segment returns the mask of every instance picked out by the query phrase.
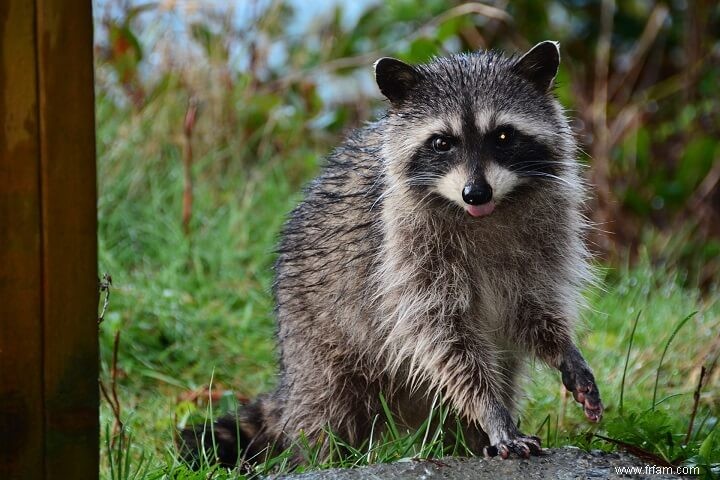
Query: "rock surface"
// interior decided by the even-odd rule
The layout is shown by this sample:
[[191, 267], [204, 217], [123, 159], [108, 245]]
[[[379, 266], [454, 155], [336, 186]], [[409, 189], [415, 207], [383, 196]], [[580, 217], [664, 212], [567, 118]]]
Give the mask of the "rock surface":
[[[606, 453], [595, 451], [589, 453], [576, 448], [547, 449], [547, 455], [525, 459], [503, 460], [499, 458], [488, 459], [480, 458], [447, 458], [440, 460], [410, 460], [387, 464], [380, 464], [354, 469], [336, 469], [310, 472], [282, 477], [291, 480], [347, 480], [370, 479], [407, 480], [413, 479], [436, 480], [446, 480], [553, 479], [615, 479], [626, 478], [655, 480], [677, 478], [684, 478], [676, 475], [660, 475], [658, 469], [653, 473], [644, 461], [624, 453]], [[639, 467], [638, 473], [617, 473], [616, 467]]]

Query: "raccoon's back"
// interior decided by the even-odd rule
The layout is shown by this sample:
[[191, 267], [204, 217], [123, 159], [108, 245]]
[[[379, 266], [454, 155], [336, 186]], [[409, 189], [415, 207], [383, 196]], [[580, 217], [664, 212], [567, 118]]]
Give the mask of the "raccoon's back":
[[319, 176], [306, 187], [304, 200], [292, 211], [282, 232], [278, 253], [274, 291], [277, 303], [279, 328], [282, 336], [290, 315], [295, 323], [312, 322], [315, 329], [322, 323], [330, 324], [357, 316], [359, 307], [367, 297], [378, 250], [382, 240], [381, 207], [384, 184], [380, 154], [379, 134], [375, 131], [376, 125], [371, 125], [353, 133], [328, 159]]

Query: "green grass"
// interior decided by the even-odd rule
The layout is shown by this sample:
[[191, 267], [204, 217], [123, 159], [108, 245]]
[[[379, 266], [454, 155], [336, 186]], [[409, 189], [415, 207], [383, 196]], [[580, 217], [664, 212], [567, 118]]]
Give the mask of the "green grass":
[[[121, 331], [118, 355], [117, 390], [126, 435], [113, 439], [113, 415], [106, 401], [100, 410], [103, 429], [102, 476], [109, 479], [146, 478], [207, 478], [212, 469], [216, 478], [241, 478], [240, 474], [208, 466], [199, 472], [191, 472], [174, 460], [173, 433], [177, 426], [231, 408], [236, 394], [249, 397], [272, 388], [277, 374], [270, 288], [274, 246], [284, 216], [299, 199], [299, 189], [316, 171], [317, 162], [335, 140], [309, 134], [302, 125], [282, 131], [287, 144], [279, 153], [263, 143], [277, 132], [267, 131], [253, 144], [199, 149], [193, 168], [195, 201], [190, 235], [183, 234], [181, 215], [183, 182], [181, 153], [172, 120], [183, 115], [166, 108], [130, 116], [100, 96], [98, 100], [100, 271], [112, 274], [113, 284], [109, 308], [101, 327], [102, 381], [109, 386], [114, 336]], [[521, 429], [542, 436], [545, 446], [576, 445], [586, 448], [614, 448], [594, 433], [635, 445], [670, 461], [692, 460], [702, 464], [720, 461], [718, 367], [711, 372], [701, 393], [690, 444], [683, 447], [701, 366], [713, 366], [719, 352], [720, 306], [716, 289], [700, 295], [693, 282], [669, 264], [653, 264], [643, 252], [634, 266], [617, 266], [603, 270], [603, 289], [589, 292], [589, 307], [580, 329], [581, 348], [595, 372], [608, 411], [599, 428], [584, 422], [580, 408], [562, 391], [559, 374], [539, 365], [530, 365], [525, 398], [521, 403]], [[403, 432], [390, 428], [377, 443], [358, 449], [343, 448], [328, 462], [319, 464], [312, 445], [305, 446], [310, 467], [351, 466], [409, 458], [463, 453], [461, 444], [449, 450], [441, 446], [442, 433], [428, 427], [417, 432]], [[186, 400], [183, 396], [212, 382], [229, 391], [211, 405]], [[289, 462], [285, 453], [261, 466], [262, 471], [283, 471]], [[333, 445], [342, 446], [342, 440], [327, 432]], [[435, 415], [448, 415], [439, 407]]]

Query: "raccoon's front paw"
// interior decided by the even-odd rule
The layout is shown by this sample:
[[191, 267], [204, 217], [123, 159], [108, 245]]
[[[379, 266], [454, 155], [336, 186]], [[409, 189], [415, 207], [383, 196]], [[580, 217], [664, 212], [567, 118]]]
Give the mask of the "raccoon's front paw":
[[562, 368], [562, 381], [568, 391], [572, 392], [574, 399], [579, 403], [583, 405], [584, 413], [587, 419], [592, 422], [599, 422], [602, 417], [604, 408], [600, 396], [599, 391], [592, 373], [586, 365], [580, 365]]
[[544, 453], [541, 447], [541, 443], [540, 438], [533, 436], [527, 436], [520, 434], [512, 439], [500, 441], [496, 444], [484, 448], [483, 453], [486, 458], [494, 457], [498, 455], [504, 459], [508, 458], [512, 453], [522, 458], [527, 458], [531, 455], [541, 455]]

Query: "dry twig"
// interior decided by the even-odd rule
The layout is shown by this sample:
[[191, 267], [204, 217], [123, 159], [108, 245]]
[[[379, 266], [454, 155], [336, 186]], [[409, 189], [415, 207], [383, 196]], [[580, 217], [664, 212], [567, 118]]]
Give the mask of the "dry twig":
[[101, 379], [99, 382], [100, 389], [103, 396], [110, 406], [112, 411], [114, 420], [113, 429], [113, 433], [111, 441], [111, 447], [115, 445], [116, 439], [120, 436], [124, 435], [124, 425], [121, 419], [121, 406], [117, 392], [117, 375], [118, 371], [117, 366], [118, 353], [120, 340], [120, 331], [118, 330], [115, 335], [114, 341], [111, 370], [111, 379], [109, 392]]
[[193, 197], [193, 189], [192, 166], [193, 162], [192, 137], [197, 118], [198, 110], [198, 103], [195, 97], [191, 97], [185, 115], [183, 129], [183, 160], [184, 182], [183, 199], [182, 222], [184, 234], [189, 237], [190, 231], [190, 222], [192, 217]]
[[688, 430], [683, 444], [686, 445], [689, 443], [694, 425], [695, 418], [698, 410], [701, 390], [703, 385], [703, 380], [705, 376], [706, 370], [705, 366], [702, 365], [697, 387], [693, 394], [694, 402], [688, 427]]

